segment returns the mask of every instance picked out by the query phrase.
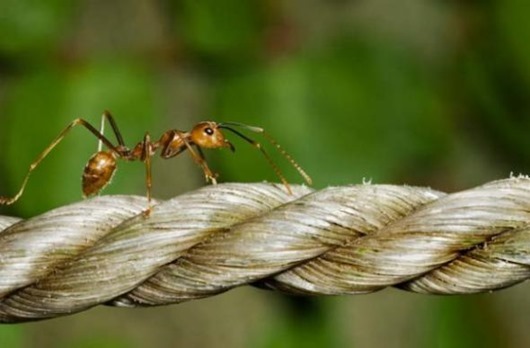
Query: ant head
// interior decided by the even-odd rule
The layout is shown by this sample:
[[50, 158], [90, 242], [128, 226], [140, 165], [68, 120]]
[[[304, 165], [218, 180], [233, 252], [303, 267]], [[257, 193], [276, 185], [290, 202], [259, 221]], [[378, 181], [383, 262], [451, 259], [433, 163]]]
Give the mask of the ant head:
[[200, 147], [205, 148], [214, 148], [227, 147], [234, 151], [236, 150], [233, 145], [227, 140], [216, 122], [207, 121], [198, 123], [190, 132], [190, 140], [195, 144]]

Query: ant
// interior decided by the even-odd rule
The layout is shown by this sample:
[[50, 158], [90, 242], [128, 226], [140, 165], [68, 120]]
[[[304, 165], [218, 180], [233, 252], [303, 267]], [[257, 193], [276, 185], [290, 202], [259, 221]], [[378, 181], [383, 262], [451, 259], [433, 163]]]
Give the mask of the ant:
[[[235, 149], [232, 143], [225, 138], [222, 130], [227, 130], [235, 134], [259, 150], [264, 156], [289, 193], [292, 194], [291, 188], [278, 167], [259, 142], [258, 143], [232, 127], [244, 128], [250, 131], [262, 134], [291, 164], [310, 186], [311, 179], [295, 160], [266, 132], [261, 128], [233, 122], [221, 123], [210, 121], [199, 122], [188, 132], [174, 129], [164, 132], [158, 141], [152, 141], [148, 132], [145, 133], [143, 140], [131, 149], [126, 147], [118, 127], [110, 112], [104, 111], [101, 120], [100, 132], [86, 120], [79, 118], [73, 120], [31, 164], [19, 190], [13, 197], [0, 197], [0, 204], [9, 205], [17, 201], [23, 193], [26, 185], [31, 174], [48, 154], [62, 141], [72, 128], [81, 125], [98, 138], [98, 151], [91, 156], [84, 168], [82, 179], [82, 189], [84, 198], [97, 194], [110, 182], [117, 167], [117, 159], [122, 159], [128, 161], [141, 161], [145, 163], [148, 207], [147, 214], [151, 208], [151, 190], [152, 186], [151, 165], [151, 158], [159, 149], [161, 158], [168, 159], [175, 157], [187, 149], [192, 158], [202, 169], [206, 180], [216, 185], [218, 173], [213, 173], [208, 166], [202, 149], [229, 148], [233, 153]], [[117, 145], [113, 144], [104, 134], [105, 120], [109, 123], [116, 138]], [[108, 150], [101, 150], [104, 143]]]

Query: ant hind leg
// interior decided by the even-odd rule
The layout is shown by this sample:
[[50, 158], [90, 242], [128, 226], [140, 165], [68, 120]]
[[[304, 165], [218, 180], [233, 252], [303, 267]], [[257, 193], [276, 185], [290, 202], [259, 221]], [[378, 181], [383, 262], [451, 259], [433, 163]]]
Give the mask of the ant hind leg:
[[23, 193], [29, 179], [32, 173], [48, 155], [64, 138], [74, 127], [80, 125], [84, 127], [95, 136], [112, 151], [120, 155], [119, 149], [114, 146], [108, 139], [89, 123], [85, 119], [77, 118], [61, 131], [57, 137], [52, 142], [52, 143], [45, 148], [30, 165], [19, 190], [14, 196], [10, 197], [0, 196], [0, 205], [10, 205], [17, 201]]

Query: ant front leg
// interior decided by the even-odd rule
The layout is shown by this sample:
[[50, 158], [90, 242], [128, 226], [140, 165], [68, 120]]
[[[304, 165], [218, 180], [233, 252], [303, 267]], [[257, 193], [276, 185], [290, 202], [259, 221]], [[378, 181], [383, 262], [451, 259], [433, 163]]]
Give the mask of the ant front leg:
[[202, 169], [205, 176], [206, 182], [210, 181], [214, 185], [218, 184], [216, 179], [218, 175], [217, 173], [213, 173], [210, 168], [209, 168], [204, 155], [200, 147], [196, 145], [197, 153], [190, 144], [186, 141], [184, 142], [188, 149], [193, 159]]
[[[207, 163], [204, 155], [201, 149], [198, 145], [194, 144], [197, 150], [196, 152], [189, 141], [184, 137], [180, 135], [180, 139], [183, 145], [188, 149], [191, 156], [195, 163], [197, 163], [202, 169], [205, 176], [206, 182], [210, 181], [212, 184], [217, 185], [217, 180], [216, 179], [218, 175], [212, 172]], [[180, 153], [181, 151], [177, 152]]]

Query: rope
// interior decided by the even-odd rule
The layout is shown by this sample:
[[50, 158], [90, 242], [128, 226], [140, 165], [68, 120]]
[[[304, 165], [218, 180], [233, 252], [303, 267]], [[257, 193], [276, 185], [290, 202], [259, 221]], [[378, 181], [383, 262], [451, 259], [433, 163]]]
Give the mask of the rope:
[[150, 216], [145, 216], [146, 198], [133, 196], [101, 196], [58, 208], [27, 220], [0, 216], [0, 322], [10, 323], [50, 318], [82, 311], [100, 304], [125, 307], [166, 305], [214, 295], [245, 284], [297, 294], [332, 295], [369, 293], [392, 285], [412, 292], [439, 294], [465, 294], [495, 290], [519, 283], [530, 276], [530, 179], [525, 176], [493, 182], [468, 190], [448, 195], [428, 188], [369, 184], [327, 188], [316, 192], [304, 186], [293, 186], [291, 196], [279, 185], [262, 183], [213, 185], [155, 204]]

